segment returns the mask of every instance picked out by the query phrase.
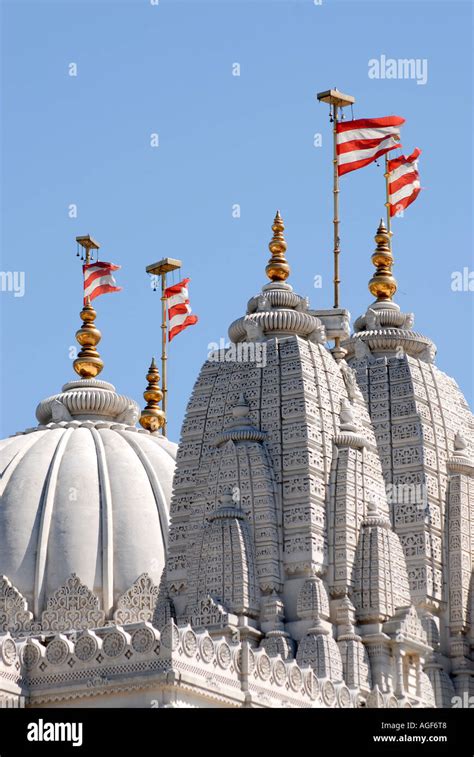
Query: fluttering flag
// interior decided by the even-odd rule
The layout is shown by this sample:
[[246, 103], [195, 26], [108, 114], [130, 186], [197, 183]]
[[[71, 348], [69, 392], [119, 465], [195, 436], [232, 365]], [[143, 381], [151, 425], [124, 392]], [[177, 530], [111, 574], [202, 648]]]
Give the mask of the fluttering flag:
[[96, 262], [83, 265], [84, 283], [84, 303], [85, 305], [88, 297], [91, 301], [98, 296], [110, 292], [117, 292], [122, 290], [122, 287], [117, 287], [112, 272], [120, 269], [121, 267], [108, 262]]
[[417, 159], [421, 153], [420, 148], [415, 148], [411, 155], [407, 157], [403, 155], [397, 158], [387, 161], [387, 171], [389, 175], [388, 179], [390, 214], [391, 217], [414, 202], [421, 190], [418, 169]]
[[166, 288], [164, 294], [167, 299], [168, 313], [168, 339], [170, 341], [180, 332], [189, 326], [194, 324], [198, 321], [198, 317], [191, 314], [191, 310], [187, 285], [190, 279], [186, 278], [179, 283]]
[[398, 116], [389, 116], [375, 119], [361, 119], [338, 122], [336, 129], [336, 145], [338, 169], [339, 176], [368, 165], [382, 155], [393, 149], [401, 147], [400, 140], [400, 127], [406, 120]]

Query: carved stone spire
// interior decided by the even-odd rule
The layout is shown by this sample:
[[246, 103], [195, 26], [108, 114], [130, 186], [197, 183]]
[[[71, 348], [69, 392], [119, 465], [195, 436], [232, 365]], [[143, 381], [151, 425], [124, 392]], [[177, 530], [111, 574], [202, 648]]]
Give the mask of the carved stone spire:
[[381, 219], [375, 238], [377, 245], [371, 258], [376, 270], [368, 285], [370, 292], [376, 299], [369, 307], [365, 313], [357, 318], [354, 323], [354, 332], [350, 339], [343, 342], [341, 346], [347, 350], [346, 360], [350, 365], [352, 359], [365, 360], [369, 364], [379, 356], [400, 357], [403, 353], [433, 364], [436, 353], [436, 347], [430, 339], [413, 330], [414, 314], [401, 312], [399, 305], [392, 299], [397, 289], [397, 283], [392, 273], [393, 258], [390, 247], [390, 237], [384, 224]]
[[221, 495], [220, 502], [209, 518], [203, 530], [199, 561], [198, 578], [198, 601], [208, 595], [223, 605], [226, 610], [239, 615], [257, 616], [259, 605], [259, 595], [256, 572], [254, 547], [246, 516], [231, 489]]

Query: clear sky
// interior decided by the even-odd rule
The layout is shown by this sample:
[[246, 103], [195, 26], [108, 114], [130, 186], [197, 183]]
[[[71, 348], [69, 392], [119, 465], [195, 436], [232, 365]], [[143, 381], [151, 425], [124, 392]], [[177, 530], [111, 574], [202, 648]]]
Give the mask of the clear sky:
[[[453, 271], [472, 270], [472, 4], [468, 2], [337, 1], [273, 0], [254, 2], [106, 1], [16, 2], [2, 2], [2, 202], [1, 271], [25, 273], [24, 297], [0, 291], [2, 337], [1, 436], [35, 425], [35, 405], [74, 377], [70, 354], [81, 306], [82, 280], [74, 236], [89, 233], [101, 243], [101, 258], [122, 265], [116, 277], [124, 292], [102, 296], [95, 301], [103, 341], [98, 345], [106, 366], [100, 376], [140, 402], [151, 356], [160, 354], [160, 299], [151, 290], [144, 267], [167, 255], [184, 260], [182, 274], [191, 277], [191, 304], [201, 321], [175, 338], [170, 347], [169, 437], [177, 441], [186, 405], [209, 344], [226, 337], [229, 324], [244, 313], [247, 300], [264, 284], [271, 222], [278, 207], [285, 221], [292, 285], [318, 308], [332, 306], [331, 138], [327, 107], [315, 101], [316, 92], [333, 87], [356, 96], [355, 118], [396, 114], [406, 117], [402, 133], [405, 153], [417, 146], [423, 150], [419, 166], [424, 192], [394, 225], [395, 274], [400, 284], [396, 299], [404, 311], [416, 312], [415, 329], [433, 338], [438, 347], [437, 365], [456, 379], [472, 406], [473, 384], [472, 320], [474, 292], [450, 290]], [[376, 227], [385, 207], [383, 168], [372, 165], [341, 178], [341, 301], [355, 319], [372, 301], [367, 289]], [[427, 81], [368, 78], [369, 59], [412, 58], [427, 62]], [[312, 286], [316, 275], [324, 277], [321, 290]], [[313, 146], [315, 133], [322, 133], [322, 147]], [[159, 148], [150, 145], [152, 134], [159, 134]], [[72, 204], [77, 205], [77, 218], [69, 217]], [[240, 218], [232, 217], [235, 204], [240, 205]]]

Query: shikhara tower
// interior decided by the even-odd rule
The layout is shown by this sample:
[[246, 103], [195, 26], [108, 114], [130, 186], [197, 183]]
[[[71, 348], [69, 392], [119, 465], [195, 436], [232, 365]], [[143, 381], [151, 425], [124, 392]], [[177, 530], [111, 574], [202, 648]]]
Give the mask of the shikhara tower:
[[[136, 432], [137, 406], [104, 382], [84, 377], [38, 405], [39, 426], [1, 442], [0, 573], [0, 691], [12, 703], [23, 697], [31, 705], [200, 707], [450, 707], [454, 694], [473, 693], [472, 562], [474, 534], [473, 416], [455, 382], [434, 366], [435, 347], [429, 339], [413, 330], [414, 315], [402, 313], [392, 299], [396, 289], [387, 232], [382, 222], [376, 233], [375, 273], [368, 286], [375, 300], [349, 331], [348, 312], [315, 310], [289, 286], [283, 220], [276, 214], [267, 269], [269, 282], [249, 300], [246, 314], [230, 324], [230, 340], [249, 348], [232, 352], [240, 359], [206, 360], [199, 374], [186, 411], [171, 489], [175, 450], [148, 419], [156, 414], [160, 394], [156, 366], [150, 366], [142, 431]], [[325, 342], [337, 336], [341, 347], [332, 355]], [[256, 342], [265, 360], [252, 361]], [[69, 501], [72, 486], [78, 499]]]

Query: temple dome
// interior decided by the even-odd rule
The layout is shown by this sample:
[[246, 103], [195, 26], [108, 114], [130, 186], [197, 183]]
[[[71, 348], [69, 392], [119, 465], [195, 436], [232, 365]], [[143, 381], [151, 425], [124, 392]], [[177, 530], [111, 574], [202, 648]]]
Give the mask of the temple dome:
[[110, 617], [120, 597], [146, 572], [148, 581], [158, 585], [164, 565], [167, 545], [168, 517], [177, 446], [159, 434], [136, 428], [138, 408], [135, 402], [116, 393], [112, 385], [96, 379], [84, 379], [65, 385], [62, 392], [40, 403], [36, 411], [40, 425], [0, 442], [0, 572], [22, 598], [24, 608], [33, 613], [33, 622], [39, 623], [49, 599], [75, 575], [84, 586], [82, 591], [94, 593], [106, 618]]

